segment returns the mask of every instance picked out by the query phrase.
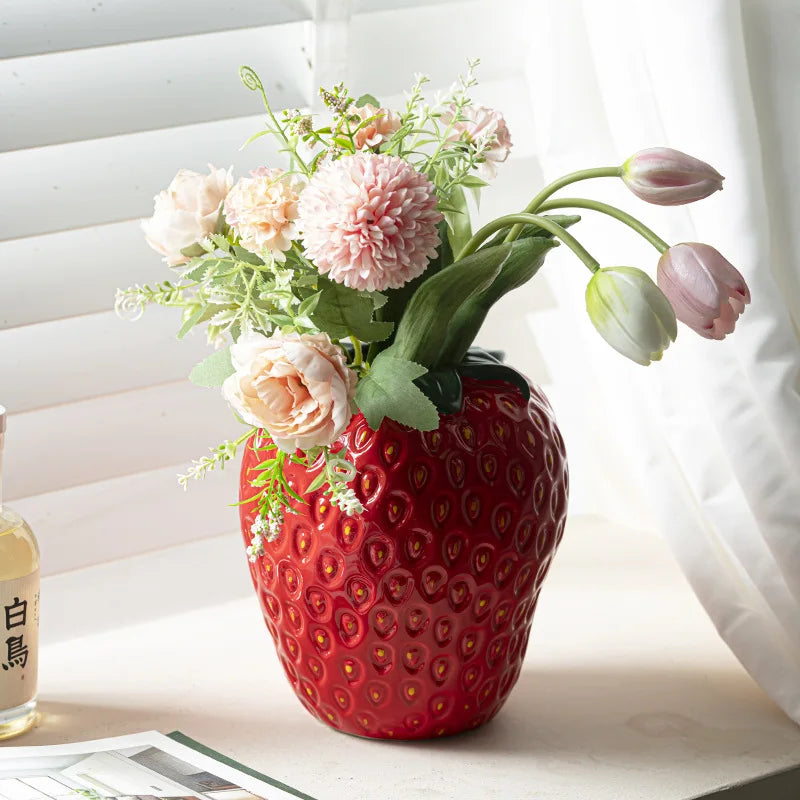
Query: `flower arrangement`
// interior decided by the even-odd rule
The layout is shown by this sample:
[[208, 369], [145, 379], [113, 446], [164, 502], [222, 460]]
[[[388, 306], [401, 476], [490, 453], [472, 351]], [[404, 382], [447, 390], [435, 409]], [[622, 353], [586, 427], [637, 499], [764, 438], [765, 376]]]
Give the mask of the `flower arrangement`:
[[[564, 176], [542, 189], [523, 210], [494, 220], [473, 234], [466, 195], [479, 193], [507, 159], [513, 144], [502, 113], [472, 102], [475, 61], [446, 95], [429, 102], [424, 95], [425, 77], [419, 75], [402, 110], [385, 109], [372, 95], [353, 98], [343, 84], [321, 92], [326, 120], [296, 110], [275, 114], [257, 75], [248, 66], [240, 69], [244, 85], [262, 95], [267, 126], [252, 137], [275, 136], [288, 159], [288, 167], [260, 166], [235, 181], [231, 171], [210, 167], [206, 175], [183, 169], [155, 199], [154, 215], [142, 224], [148, 243], [162, 255], [176, 277], [151, 285], [136, 285], [118, 292], [115, 308], [122, 317], [136, 319], [150, 303], [181, 309], [180, 339], [201, 325], [215, 350], [190, 373], [193, 382], [219, 388], [246, 429], [240, 438], [220, 444], [179, 478], [182, 485], [224, 466], [251, 437], [263, 456], [253, 480], [259, 509], [248, 551], [254, 561], [280, 532], [286, 513], [303, 500], [283, 474], [288, 462], [320, 470], [309, 491], [322, 490], [344, 514], [361, 514], [364, 506], [353, 488], [356, 471], [336, 443], [356, 412], [376, 431], [385, 418], [423, 432], [437, 429], [440, 414], [456, 412], [461, 402], [461, 375], [506, 380], [527, 394], [527, 381], [496, 356], [470, 347], [490, 307], [501, 297], [534, 277], [549, 250], [562, 242], [589, 268], [586, 309], [600, 335], [623, 355], [644, 366], [660, 358], [677, 334], [677, 319], [702, 336], [720, 340], [730, 333], [751, 296], [741, 275], [714, 247], [694, 242], [670, 246], [634, 217], [615, 207], [590, 199], [553, 197], [560, 189], [588, 178], [620, 178], [641, 200], [666, 206], [697, 201], [722, 188], [723, 177], [709, 165], [672, 149], [654, 148], [637, 153], [620, 166], [587, 169]], [[587, 209], [611, 216], [645, 237], [661, 253], [655, 281], [635, 267], [602, 267], [568, 229], [580, 217], [546, 212]]]

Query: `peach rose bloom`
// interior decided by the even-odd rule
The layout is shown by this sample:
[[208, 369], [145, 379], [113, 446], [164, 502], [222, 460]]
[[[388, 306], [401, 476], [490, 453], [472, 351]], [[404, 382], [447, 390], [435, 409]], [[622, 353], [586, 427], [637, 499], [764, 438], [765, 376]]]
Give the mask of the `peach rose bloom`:
[[[361, 107], [351, 106], [348, 110], [349, 114], [358, 117], [360, 122], [370, 119], [372, 120], [353, 134], [355, 146], [357, 150], [374, 147], [389, 139], [400, 127], [400, 119], [399, 115], [386, 108], [377, 108], [369, 103]], [[351, 123], [352, 126], [360, 123]]]
[[289, 453], [332, 444], [349, 423], [357, 379], [356, 373], [347, 367], [343, 350], [333, 344], [327, 334], [275, 334], [269, 337], [258, 334], [243, 335], [231, 348], [232, 362], [236, 372], [223, 383], [223, 394], [234, 409], [245, 422], [265, 430], [281, 450]]
[[177, 266], [191, 260], [182, 254], [182, 250], [203, 239], [214, 231], [224, 201], [233, 184], [232, 170], [217, 169], [209, 164], [209, 175], [204, 175], [182, 168], [176, 175], [167, 189], [159, 193], [154, 199], [154, 213], [152, 217], [142, 221], [142, 228], [151, 247], [164, 256], [169, 266]]
[[275, 253], [284, 252], [290, 249], [293, 241], [297, 236], [295, 221], [297, 217], [297, 205], [304, 183], [298, 176], [279, 169], [271, 169], [262, 166], [251, 172], [251, 177], [239, 179], [226, 198], [224, 209], [226, 219], [239, 237], [243, 247], [257, 254], [267, 251]]

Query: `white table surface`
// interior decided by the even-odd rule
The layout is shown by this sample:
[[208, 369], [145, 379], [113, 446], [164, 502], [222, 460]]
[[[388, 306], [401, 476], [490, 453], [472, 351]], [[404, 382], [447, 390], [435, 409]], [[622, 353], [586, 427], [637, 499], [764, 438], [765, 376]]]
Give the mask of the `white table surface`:
[[572, 521], [542, 593], [524, 671], [506, 706], [489, 726], [461, 737], [420, 743], [387, 743], [356, 739], [328, 729], [310, 717], [295, 698], [281, 670], [252, 592], [238, 535], [212, 539], [45, 579], [43, 586], [43, 643], [40, 678], [41, 726], [13, 742], [33, 746], [147, 730], [179, 731], [322, 800], [431, 800], [455, 798], [459, 800], [684, 800], [721, 786], [800, 763], [800, 730], [767, 699], [721, 642], [663, 544], [655, 538], [584, 518]]

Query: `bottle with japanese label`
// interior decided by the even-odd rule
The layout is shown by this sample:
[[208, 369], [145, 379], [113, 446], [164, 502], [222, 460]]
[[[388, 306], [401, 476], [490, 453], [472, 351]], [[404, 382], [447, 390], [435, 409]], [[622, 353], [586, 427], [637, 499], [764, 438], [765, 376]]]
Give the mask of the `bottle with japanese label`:
[[11, 509], [2, 505], [2, 453], [6, 424], [6, 410], [0, 405], [0, 740], [20, 734], [32, 727], [37, 719], [36, 704], [38, 653], [39, 599], [39, 553], [36, 539], [25, 521]]

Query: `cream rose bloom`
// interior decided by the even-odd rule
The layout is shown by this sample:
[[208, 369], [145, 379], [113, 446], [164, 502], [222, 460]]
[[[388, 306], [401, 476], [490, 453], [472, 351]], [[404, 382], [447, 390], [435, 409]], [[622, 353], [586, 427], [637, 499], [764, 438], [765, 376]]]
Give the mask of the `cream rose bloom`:
[[233, 228], [245, 248], [257, 254], [267, 251], [275, 253], [285, 252], [291, 248], [292, 242], [298, 235], [296, 225], [298, 200], [304, 184], [298, 176], [279, 169], [260, 167], [250, 172], [252, 177], [239, 179], [227, 197], [224, 208], [226, 220]]
[[353, 135], [354, 143], [357, 150], [374, 147], [389, 139], [399, 129], [401, 124], [399, 115], [386, 108], [377, 108], [369, 103], [360, 107], [350, 106], [348, 113], [359, 118], [360, 123], [370, 119], [371, 121], [359, 128]]
[[290, 453], [333, 443], [350, 421], [357, 378], [356, 373], [347, 367], [343, 351], [332, 343], [327, 334], [275, 334], [269, 337], [258, 334], [243, 335], [230, 349], [235, 372], [223, 384], [223, 395], [245, 422], [266, 430], [280, 449]]
[[461, 140], [469, 142], [482, 152], [482, 159], [477, 172], [483, 179], [488, 180], [496, 176], [497, 164], [505, 162], [510, 152], [512, 145], [510, 134], [503, 115], [499, 111], [480, 105], [470, 105], [463, 108], [457, 121], [453, 122], [456, 115], [456, 107], [452, 104], [441, 116], [441, 124], [446, 125], [452, 124], [452, 131], [447, 140], [453, 142]]
[[209, 164], [209, 175], [204, 175], [182, 168], [166, 189], [155, 197], [154, 213], [152, 217], [142, 221], [142, 228], [151, 247], [164, 256], [167, 263], [172, 266], [180, 265], [190, 260], [180, 252], [214, 231], [224, 201], [233, 184], [232, 170], [217, 169]]

